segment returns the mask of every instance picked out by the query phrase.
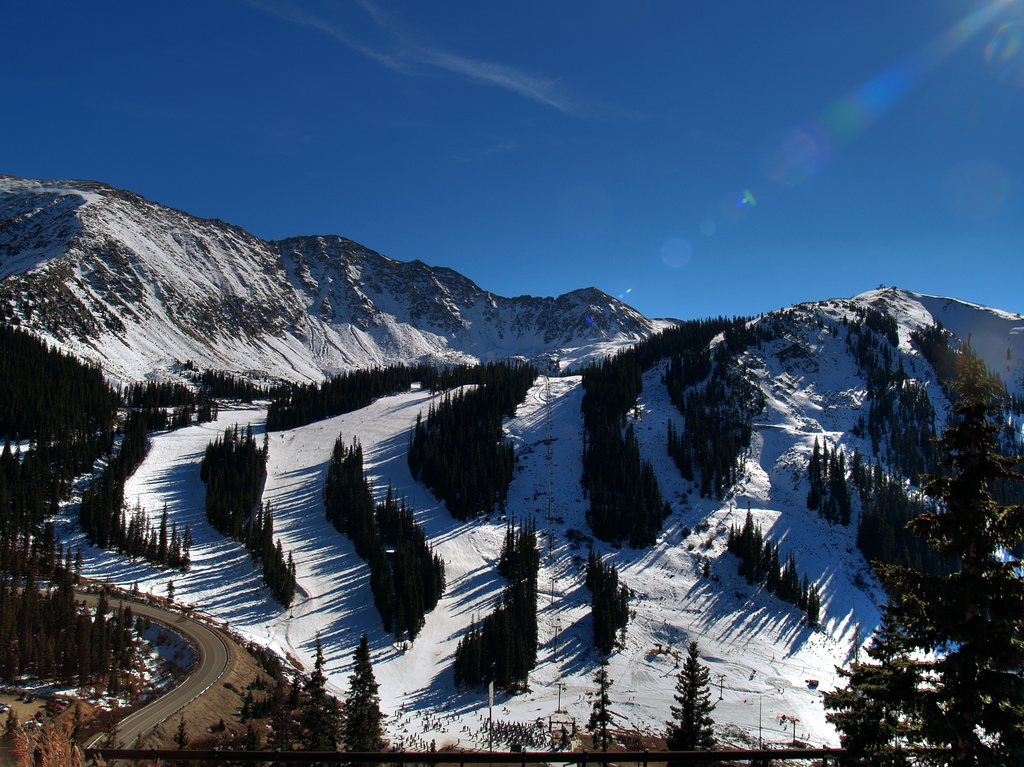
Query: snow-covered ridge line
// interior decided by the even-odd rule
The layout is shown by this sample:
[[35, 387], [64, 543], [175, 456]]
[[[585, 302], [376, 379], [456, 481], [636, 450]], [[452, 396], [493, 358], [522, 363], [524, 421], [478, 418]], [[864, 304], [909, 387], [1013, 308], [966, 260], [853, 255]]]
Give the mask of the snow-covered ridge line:
[[202, 219], [150, 202], [135, 194], [92, 182], [20, 180], [0, 177], [0, 294], [5, 302], [4, 320], [15, 322], [71, 353], [102, 365], [112, 378], [129, 381], [175, 376], [179, 362], [235, 373], [307, 382], [359, 367], [423, 361], [444, 364], [519, 357], [563, 369], [607, 354], [650, 335], [658, 326], [618, 300], [590, 287], [554, 298], [502, 297], [486, 291], [450, 269], [390, 259], [340, 236], [301, 237], [270, 243], [216, 219]]

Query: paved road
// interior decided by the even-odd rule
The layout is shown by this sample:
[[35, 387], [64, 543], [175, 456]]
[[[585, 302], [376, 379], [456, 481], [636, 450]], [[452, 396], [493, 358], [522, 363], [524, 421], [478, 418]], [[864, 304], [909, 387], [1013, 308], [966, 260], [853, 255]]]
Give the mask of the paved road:
[[[121, 720], [118, 724], [119, 745], [131, 748], [140, 735], [144, 737], [149, 731], [214, 684], [226, 668], [229, 657], [227, 645], [217, 632], [201, 622], [161, 608], [135, 601], [122, 600], [130, 605], [135, 616], [144, 616], [170, 627], [190, 640], [198, 653], [197, 663], [184, 682], [146, 706]], [[98, 595], [82, 593], [78, 596], [94, 606], [98, 599]], [[111, 606], [117, 605], [121, 600], [111, 595], [108, 599]], [[89, 745], [95, 745], [102, 735]]]

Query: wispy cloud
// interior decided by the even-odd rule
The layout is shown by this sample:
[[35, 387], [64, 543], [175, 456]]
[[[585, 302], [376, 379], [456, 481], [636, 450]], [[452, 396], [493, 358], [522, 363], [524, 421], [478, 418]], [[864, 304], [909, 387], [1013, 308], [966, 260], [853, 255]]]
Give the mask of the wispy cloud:
[[470, 163], [513, 152], [518, 148], [518, 143], [514, 141], [502, 139], [491, 145], [483, 147], [467, 153], [461, 154], [455, 158], [459, 163]]
[[384, 41], [373, 45], [351, 34], [340, 22], [278, 0], [243, 0], [251, 6], [295, 24], [316, 28], [349, 48], [397, 73], [414, 76], [445, 74], [454, 75], [479, 84], [501, 88], [568, 114], [581, 115], [585, 110], [583, 104], [564, 93], [556, 79], [533, 74], [514, 67], [492, 62], [478, 60], [412, 42], [398, 30], [399, 25], [377, 5], [367, 0], [355, 0], [355, 4], [365, 12], [385, 35]]
[[556, 80], [531, 75], [507, 66], [475, 60], [442, 51], [418, 47], [413, 51], [421, 63], [452, 73], [483, 84], [497, 86], [542, 103], [567, 113], [575, 112], [576, 108], [565, 95], [561, 93]]

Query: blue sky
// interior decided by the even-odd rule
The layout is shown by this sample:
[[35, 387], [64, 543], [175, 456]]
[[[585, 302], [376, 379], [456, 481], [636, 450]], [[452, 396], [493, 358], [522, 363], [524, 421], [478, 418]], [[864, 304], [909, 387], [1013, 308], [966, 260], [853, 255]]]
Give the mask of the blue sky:
[[336, 233], [397, 259], [453, 268], [498, 295], [555, 295], [588, 285], [616, 295], [651, 318], [754, 314], [804, 301], [845, 297], [885, 284], [1024, 311], [1024, 0], [859, 0], [855, 3], [784, 0], [564, 0], [537, 2], [322, 0], [229, 0], [82, 3], [0, 0], [5, 62], [0, 71], [0, 174], [102, 181], [201, 217], [221, 218], [266, 239]]

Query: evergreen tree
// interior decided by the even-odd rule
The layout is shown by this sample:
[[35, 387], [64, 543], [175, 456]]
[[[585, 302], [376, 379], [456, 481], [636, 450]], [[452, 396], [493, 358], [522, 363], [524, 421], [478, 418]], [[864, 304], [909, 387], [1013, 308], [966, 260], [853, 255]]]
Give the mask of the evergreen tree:
[[674, 751], [687, 750], [713, 750], [716, 744], [711, 713], [716, 706], [711, 701], [709, 670], [699, 660], [698, 642], [690, 641], [687, 658], [677, 677], [675, 699], [678, 705], [671, 707], [673, 718], [668, 724], [666, 739], [667, 748]]
[[849, 670], [839, 669], [840, 676], [848, 680], [846, 687], [825, 694], [827, 717], [841, 734], [843, 746], [861, 758], [864, 764], [901, 766], [912, 764], [906, 751], [924, 744], [920, 705], [923, 701], [917, 692], [923, 681], [921, 665], [911, 656], [913, 649], [905, 634], [893, 623], [893, 612], [890, 608], [886, 612], [867, 652], [868, 660], [855, 662]]
[[374, 507], [372, 490], [363, 470], [362, 448], [357, 441], [348, 449], [339, 434], [328, 470], [324, 488], [324, 500], [327, 519], [338, 530], [354, 542], [356, 553], [369, 564], [371, 591], [386, 632], [394, 630], [395, 640], [414, 640], [425, 622], [425, 613], [435, 607], [445, 588], [444, 562], [430, 548], [423, 528], [415, 522], [413, 510], [403, 500], [395, 500], [390, 485], [385, 500]]
[[[930, 477], [924, 489], [935, 505], [908, 525], [915, 534], [926, 539], [942, 558], [960, 564], [950, 575], [935, 575], [893, 565], [876, 565], [876, 572], [892, 596], [874, 651], [876, 668], [855, 662], [847, 674], [848, 687], [825, 697], [828, 717], [839, 730], [844, 746], [870, 754], [864, 735], [865, 728], [875, 727], [882, 706], [903, 729], [875, 731], [877, 763], [899, 763], [903, 746], [920, 744], [950, 749], [943, 763], [954, 765], [1005, 765], [1024, 761], [1024, 579], [1018, 563], [1003, 556], [1024, 539], [1024, 505], [1000, 506], [991, 495], [993, 481], [1021, 479], [1012, 460], [997, 453], [1002, 387], [969, 348], [958, 362], [959, 379], [950, 384], [958, 398], [953, 408], [953, 422], [939, 441], [947, 474]], [[899, 674], [888, 673], [893, 666], [902, 670]]]
[[742, 530], [733, 524], [730, 528], [726, 549], [740, 558], [738, 574], [746, 578], [749, 583], [763, 584], [768, 591], [793, 604], [807, 613], [809, 626], [816, 627], [820, 620], [820, 598], [815, 585], [810, 583], [805, 574], [802, 588], [798, 586], [799, 578], [794, 555], [790, 554], [784, 568], [781, 564], [778, 545], [769, 540], [765, 540], [749, 509]]
[[491, 680], [496, 686], [511, 691], [523, 691], [529, 672], [536, 664], [537, 630], [537, 581], [540, 558], [538, 551], [535, 526], [531, 521], [517, 531], [509, 525], [497, 568], [509, 581], [493, 613], [487, 616], [479, 626], [474, 622], [458, 644], [453, 666], [456, 685], [475, 686]]
[[629, 616], [628, 604], [629, 590], [627, 586], [618, 582], [618, 571], [614, 564], [606, 565], [592, 547], [588, 559], [585, 584], [592, 592], [592, 611], [593, 629], [595, 645], [600, 653], [607, 655], [613, 650], [617, 632], [624, 632]]
[[476, 388], [447, 396], [439, 403], [430, 407], [426, 420], [418, 417], [409, 442], [408, 465], [414, 477], [428, 487], [445, 505], [451, 515], [460, 521], [504, 507], [514, 468], [515, 457], [512, 443], [506, 440], [502, 425], [504, 419], [514, 416], [517, 407], [525, 398], [537, 375], [536, 369], [527, 364], [513, 364], [501, 362], [474, 367], [470, 381], [479, 384]]
[[372, 669], [367, 635], [364, 633], [354, 654], [355, 665], [349, 680], [349, 692], [344, 706], [341, 728], [341, 738], [344, 750], [362, 752], [379, 751], [383, 734], [377, 682]]
[[304, 714], [304, 721], [306, 732], [304, 742], [305, 749], [311, 751], [336, 751], [339, 717], [337, 702], [326, 690], [327, 677], [324, 671], [324, 659], [321, 641], [318, 633], [316, 640], [316, 653], [314, 669], [306, 683], [307, 703]]
[[[274, 597], [285, 606], [290, 606], [297, 587], [294, 570], [288, 564], [280, 540], [274, 543], [272, 510], [260, 502], [269, 447], [265, 436], [262, 449], [258, 447], [250, 424], [241, 437], [237, 425], [225, 431], [223, 438], [210, 443], [200, 464], [200, 477], [206, 485], [206, 516], [211, 525], [222, 534], [243, 544], [249, 551], [254, 566], [258, 561], [262, 566], [263, 581]], [[188, 529], [182, 546], [183, 570], [189, 567], [191, 538]]]
[[287, 678], [281, 675], [275, 689], [271, 711], [272, 740], [274, 748], [284, 751], [291, 750], [292, 738], [292, 713], [295, 707], [293, 697], [298, 694], [294, 683], [289, 685]]
[[190, 741], [188, 737], [183, 716], [183, 714], [179, 714], [179, 723], [174, 738], [174, 742], [179, 750], [187, 750], [190, 745]]
[[594, 680], [598, 686], [597, 694], [594, 701], [588, 725], [588, 729], [592, 732], [595, 747], [600, 747], [602, 751], [607, 751], [611, 741], [609, 729], [611, 723], [610, 698], [607, 692], [614, 681], [609, 678], [607, 669], [608, 661], [603, 658], [599, 661], [599, 667], [595, 675]]

